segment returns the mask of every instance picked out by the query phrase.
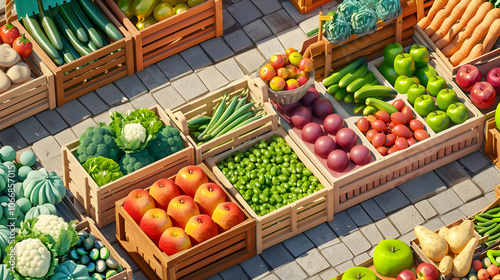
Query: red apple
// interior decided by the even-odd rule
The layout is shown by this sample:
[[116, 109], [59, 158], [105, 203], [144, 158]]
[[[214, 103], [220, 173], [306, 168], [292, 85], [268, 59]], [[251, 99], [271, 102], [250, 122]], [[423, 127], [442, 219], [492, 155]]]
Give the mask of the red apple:
[[171, 200], [166, 213], [170, 216], [174, 226], [179, 227], [184, 229], [186, 224], [192, 216], [200, 215], [199, 209], [195, 201], [189, 196], [185, 195], [181, 195]]
[[416, 276], [415, 275], [411, 270], [407, 269], [405, 270], [404, 270], [400, 273], [398, 275], [396, 279], [399, 280], [416, 280]]
[[313, 62], [308, 58], [302, 58], [299, 62], [298, 66], [301, 71], [307, 72], [311, 72], [313, 69]]
[[437, 269], [435, 265], [434, 264], [426, 263], [422, 263], [417, 267], [416, 271], [417, 277], [418, 279], [429, 280], [435, 280], [438, 278], [439, 274]]
[[218, 205], [212, 214], [212, 218], [214, 222], [218, 225], [219, 232], [223, 232], [244, 221], [245, 219], [244, 214], [237, 204], [230, 202], [225, 202]]
[[148, 192], [142, 189], [137, 189], [130, 192], [125, 201], [123, 206], [125, 211], [132, 217], [137, 224], [139, 224], [144, 214], [149, 210], [155, 208], [155, 203], [154, 199], [150, 196]]
[[185, 227], [185, 231], [189, 236], [193, 245], [196, 245], [215, 236], [219, 233], [216, 223], [209, 216], [205, 214], [200, 214], [202, 215], [193, 216], [188, 222]]
[[172, 255], [176, 253], [186, 249], [191, 248], [191, 242], [189, 237], [183, 229], [178, 227], [172, 227], [165, 230], [162, 235], [159, 242], [158, 247], [164, 252], [168, 255]]
[[496, 96], [496, 92], [492, 85], [487, 82], [478, 82], [471, 88], [470, 97], [475, 106], [481, 109], [485, 109], [489, 107], [494, 103]]
[[305, 73], [301, 73], [296, 76], [296, 79], [300, 86], [301, 86], [307, 83], [309, 79], [309, 78]]
[[276, 69], [270, 64], [266, 64], [266, 65], [262, 67], [259, 71], [259, 75], [262, 80], [269, 81], [276, 75]]
[[274, 55], [270, 58], [270, 63], [276, 70], [282, 67], [284, 67], [285, 63], [284, 59], [283, 59], [282, 55], [278, 54]]
[[197, 191], [194, 197], [194, 201], [198, 203], [200, 212], [204, 214], [211, 216], [216, 207], [221, 203], [226, 202], [226, 195], [220, 186], [214, 183], [207, 183], [200, 186]]
[[172, 227], [173, 225], [166, 211], [160, 208], [154, 208], [147, 211], [143, 216], [140, 222], [140, 228], [153, 240], [155, 244], [158, 244], [163, 233], [166, 229]]
[[486, 81], [492, 85], [496, 90], [500, 89], [500, 68], [498, 67], [494, 67], [496, 68], [492, 68], [488, 73], [486, 77]]
[[192, 165], [180, 169], [176, 176], [175, 183], [183, 192], [193, 198], [199, 186], [205, 183], [208, 183], [208, 177], [200, 167]]
[[466, 65], [461, 66], [458, 71], [456, 75], [456, 81], [460, 88], [465, 91], [469, 92], [474, 85], [475, 84], [481, 81], [482, 75], [478, 68], [473, 65], [468, 64], [464, 64]]
[[173, 198], [181, 195], [179, 189], [175, 183], [171, 179], [163, 178], [158, 180], [153, 184], [149, 190], [149, 194], [152, 196], [156, 203], [156, 207], [161, 208], [165, 210], [167, 209], [168, 205]]

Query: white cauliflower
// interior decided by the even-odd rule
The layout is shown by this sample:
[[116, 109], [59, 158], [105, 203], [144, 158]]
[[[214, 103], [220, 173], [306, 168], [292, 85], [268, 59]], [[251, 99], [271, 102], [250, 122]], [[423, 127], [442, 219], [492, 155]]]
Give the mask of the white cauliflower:
[[45, 235], [49, 235], [53, 237], [57, 241], [62, 231], [68, 230], [69, 224], [65, 222], [63, 218], [53, 215], [40, 215], [37, 220], [32, 229], [38, 231]]
[[136, 139], [140, 139], [140, 143], [145, 141], [147, 136], [147, 132], [145, 128], [139, 123], [127, 123], [123, 128], [123, 133], [124, 137], [127, 141], [132, 142], [136, 141]]
[[15, 245], [15, 249], [16, 263], [15, 268], [17, 272], [21, 275], [25, 277], [38, 278], [44, 277], [49, 271], [50, 267], [52, 263], [52, 257], [51, 253], [43, 243], [38, 239], [29, 238], [19, 242]]

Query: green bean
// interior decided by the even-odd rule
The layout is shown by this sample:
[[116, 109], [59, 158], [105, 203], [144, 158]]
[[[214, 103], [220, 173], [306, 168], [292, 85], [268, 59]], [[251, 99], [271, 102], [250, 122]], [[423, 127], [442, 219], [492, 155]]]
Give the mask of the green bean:
[[228, 132], [234, 128], [239, 124], [248, 118], [253, 116], [255, 113], [255, 111], [251, 111], [245, 113], [239, 117], [229, 125], [227, 126], [214, 136], [214, 138], [222, 135]]
[[500, 207], [497, 207], [490, 209], [484, 213], [486, 213], [491, 215], [495, 214], [500, 213]]
[[215, 124], [223, 113], [223, 112], [225, 108], [225, 103], [227, 96], [228, 95], [224, 95], [222, 99], [216, 107], [217, 107], [212, 115], [212, 118], [209, 123], [207, 127], [197, 138], [201, 141], [214, 124]]
[[240, 96], [241, 95], [236, 95], [232, 99], [222, 115], [218, 120], [206, 134], [208, 135], [221, 125], [222, 123], [234, 113], [235, 108], [237, 104], [237, 101]]
[[492, 229], [491, 229], [484, 234], [486, 235], [491, 235], [498, 232], [500, 229], [500, 224], [498, 224]]
[[236, 119], [240, 117], [240, 116], [248, 111], [255, 104], [253, 103], [247, 103], [236, 111], [227, 119], [217, 128], [209, 135], [213, 138], [217, 135], [229, 125], [236, 121]]

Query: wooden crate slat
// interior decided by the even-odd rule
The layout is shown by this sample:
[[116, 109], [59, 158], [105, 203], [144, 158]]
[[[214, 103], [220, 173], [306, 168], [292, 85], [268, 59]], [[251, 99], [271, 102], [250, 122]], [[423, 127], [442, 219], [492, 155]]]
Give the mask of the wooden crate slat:
[[492, 118], [486, 121], [484, 149], [484, 153], [496, 166], [500, 168], [500, 133], [497, 128], [495, 118]]
[[7, 101], [0, 104], [0, 116], [9, 114], [23, 108], [28, 104], [40, 101], [42, 99], [48, 103], [48, 93], [46, 84], [36, 88], [23, 94], [19, 95], [13, 95], [11, 99]]
[[83, 74], [91, 71], [95, 71], [97, 69], [101, 66], [107, 63], [123, 56], [125, 52], [124, 48], [123, 50], [118, 51], [115, 53], [109, 55], [97, 61], [90, 64], [84, 66], [78, 69], [73, 69], [68, 73], [63, 76], [63, 81], [66, 82], [74, 78]]
[[20, 111], [18, 111], [8, 116], [1, 116], [0, 119], [0, 129], [6, 128], [40, 112], [50, 108], [48, 103], [44, 100], [42, 100], [35, 103], [29, 104], [30, 105], [24, 107], [24, 110]]

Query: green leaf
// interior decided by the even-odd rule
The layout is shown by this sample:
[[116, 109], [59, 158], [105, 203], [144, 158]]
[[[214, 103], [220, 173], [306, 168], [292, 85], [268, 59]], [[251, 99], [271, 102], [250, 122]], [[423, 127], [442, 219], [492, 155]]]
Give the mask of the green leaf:
[[119, 164], [112, 160], [101, 156], [97, 157], [91, 158], [86, 161], [83, 165], [85, 169], [91, 176], [99, 186], [104, 186], [106, 184], [124, 176], [120, 169]]

